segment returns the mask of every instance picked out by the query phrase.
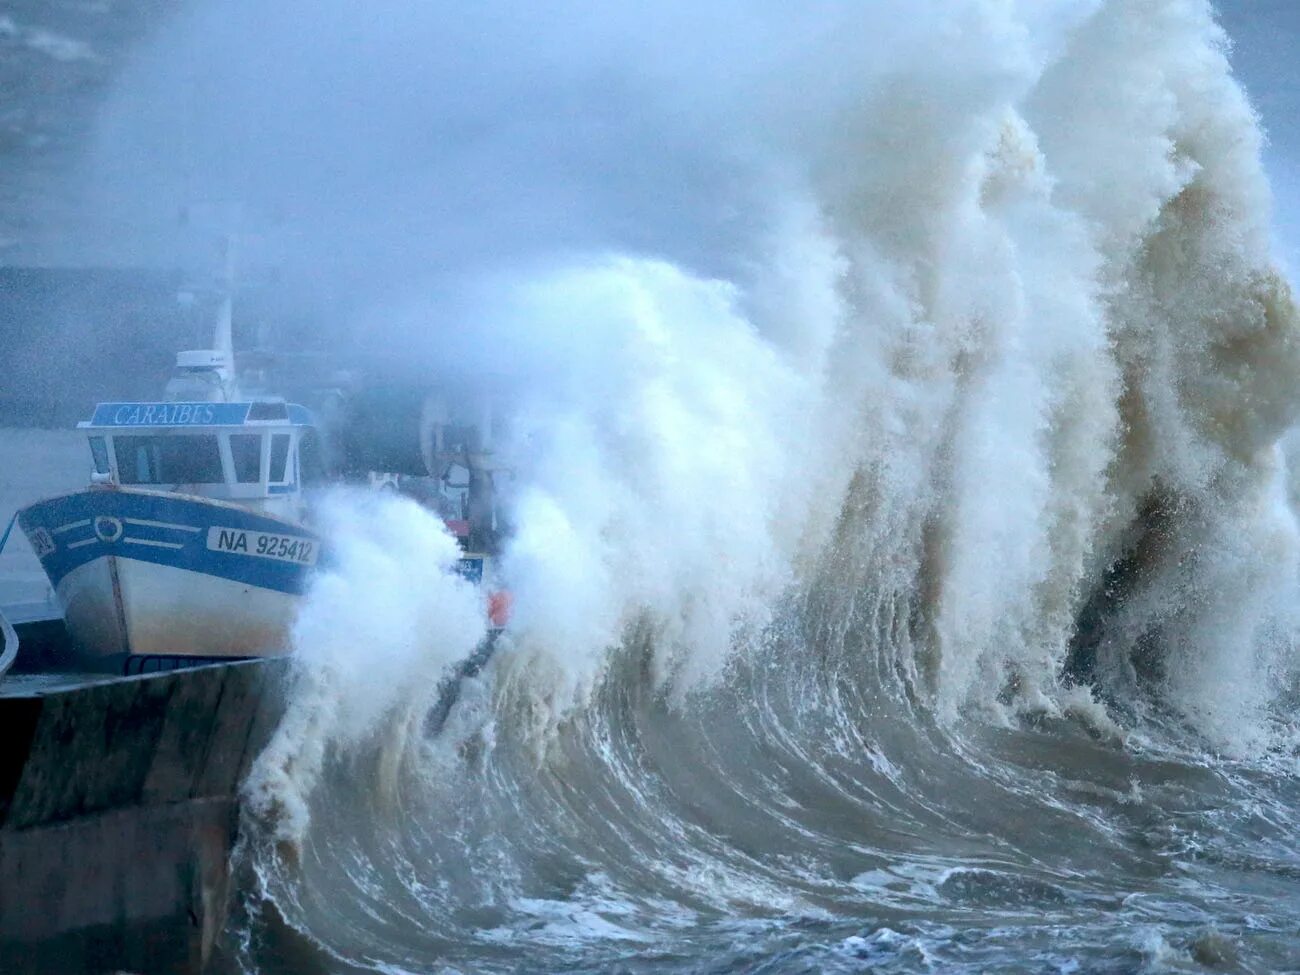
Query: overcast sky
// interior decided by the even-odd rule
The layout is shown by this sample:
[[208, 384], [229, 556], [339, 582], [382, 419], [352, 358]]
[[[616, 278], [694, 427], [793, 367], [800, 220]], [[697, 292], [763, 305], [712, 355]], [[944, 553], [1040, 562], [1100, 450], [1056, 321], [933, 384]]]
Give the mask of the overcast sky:
[[[155, 0], [108, 0], [102, 3], [77, 3], [60, 0], [0, 0], [0, 176], [0, 263], [55, 263], [110, 260], [88, 230], [77, 189], [60, 178], [87, 151], [95, 123], [113, 88], [158, 56], [153, 41], [197, 9], [236, 9], [241, 5]], [[1234, 42], [1233, 63], [1261, 114], [1271, 139], [1266, 162], [1276, 190], [1279, 243], [1295, 268], [1300, 262], [1300, 130], [1300, 4], [1293, 0], [1222, 0], [1218, 8]], [[559, 179], [549, 209], [518, 213], [519, 232], [526, 233], [530, 224], [553, 224], [559, 215], [598, 208], [600, 202], [566, 197]], [[589, 123], [602, 140], [610, 128], [626, 124], [627, 104], [639, 95], [612, 87]], [[474, 52], [471, 38], [468, 57], [442, 66], [475, 84], [484, 52]], [[708, 162], [652, 144], [642, 147], [648, 160], [676, 158], [679, 165], [701, 167]], [[620, 228], [653, 243], [655, 215], [665, 208], [659, 202], [636, 216], [642, 229]], [[492, 141], [469, 138], [487, 149], [481, 167], [501, 166], [500, 179], [518, 178], [505, 162], [491, 158]], [[690, 190], [711, 196], [719, 190], [693, 171]], [[278, 58], [275, 46], [263, 44], [254, 56], [272, 59], [265, 66], [273, 72]], [[461, 129], [446, 134], [448, 142], [473, 133], [473, 119], [464, 119]], [[686, 195], [669, 202], [678, 215], [692, 206]], [[417, 85], [440, 75], [395, 78]], [[266, 89], [268, 105], [280, 94], [278, 83]], [[314, 33], [329, 26], [308, 22], [298, 26]], [[386, 41], [382, 29], [368, 34], [370, 41]], [[529, 113], [514, 106], [515, 125]], [[709, 227], [697, 228], [707, 250]], [[358, 120], [343, 118], [340, 126], [356, 126]], [[399, 103], [407, 94], [394, 89], [393, 99]], [[554, 106], [539, 105], [542, 119]], [[228, 58], [232, 50], [222, 46], [218, 56]], [[124, 253], [115, 239], [111, 253]]]
[[1285, 251], [1292, 269], [1300, 268], [1300, 4], [1293, 0], [1223, 0], [1219, 5], [1222, 20], [1234, 42], [1233, 63], [1265, 125], [1270, 142], [1266, 155], [1266, 163], [1274, 188], [1280, 244]]

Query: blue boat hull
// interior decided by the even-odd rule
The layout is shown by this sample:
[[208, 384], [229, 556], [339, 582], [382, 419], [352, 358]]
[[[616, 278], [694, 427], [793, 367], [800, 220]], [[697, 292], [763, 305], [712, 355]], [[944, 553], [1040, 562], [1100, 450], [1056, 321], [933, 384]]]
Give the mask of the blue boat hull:
[[113, 667], [129, 657], [154, 656], [221, 658], [274, 655], [288, 651], [288, 636], [299, 600], [322, 557], [320, 537], [299, 524], [263, 515], [222, 501], [128, 488], [98, 487], [36, 503], [19, 513], [19, 523], [39, 558], [62, 605], [70, 636], [82, 655]]

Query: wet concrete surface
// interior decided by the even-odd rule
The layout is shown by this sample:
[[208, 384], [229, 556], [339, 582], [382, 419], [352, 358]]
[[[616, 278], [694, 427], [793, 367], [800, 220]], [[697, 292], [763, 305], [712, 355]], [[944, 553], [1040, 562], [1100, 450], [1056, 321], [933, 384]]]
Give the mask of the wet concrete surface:
[[142, 677], [86, 680], [75, 677], [27, 690], [12, 684], [0, 695], [0, 929], [0, 971], [8, 973], [107, 972], [172, 973], [201, 972], [207, 967], [226, 917], [230, 883], [229, 856], [238, 832], [238, 783], [279, 719], [286, 660], [215, 665]]

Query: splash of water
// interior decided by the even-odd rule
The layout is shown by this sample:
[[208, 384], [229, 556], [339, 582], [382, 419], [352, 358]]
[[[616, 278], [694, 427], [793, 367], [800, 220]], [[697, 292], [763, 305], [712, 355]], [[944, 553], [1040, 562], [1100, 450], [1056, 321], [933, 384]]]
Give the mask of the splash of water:
[[[384, 826], [392, 846], [344, 868], [364, 912], [416, 918], [425, 938], [404, 957], [443, 957], [472, 943], [490, 968], [512, 938], [544, 946], [646, 938], [718, 916], [848, 910], [837, 861], [848, 848], [891, 862], [890, 819], [945, 836], [1005, 836], [996, 814], [951, 806], [936, 781], [1004, 808], [1009, 794], [1037, 796], [1027, 835], [1058, 821], [1055, 786], [1014, 780], [1004, 757], [971, 744], [972, 727], [1079, 717], [1111, 739], [1164, 721], [1216, 749], [1245, 756], [1279, 746], [1278, 695], [1293, 683], [1299, 541], [1283, 436], [1294, 417], [1300, 334], [1289, 288], [1272, 264], [1258, 124], [1232, 76], [1209, 5], [1191, 0], [1098, 0], [1092, 3], [816, 4], [801, 14], [762, 9], [740, 34], [764, 39], [750, 50], [728, 36], [735, 11], [665, 10], [581, 24], [629, 56], [636, 84], [654, 81], [653, 114], [680, 105], [680, 143], [717, 140], [756, 213], [714, 216], [733, 249], [700, 261], [674, 243], [648, 255], [613, 236], [591, 252], [480, 270], [449, 296], [464, 327], [520, 389], [512, 418], [515, 532], [504, 560], [518, 611], [487, 688], [464, 704], [475, 716], [444, 742], [424, 743], [412, 718], [446, 668], [475, 643], [472, 600], [444, 576], [450, 545], [408, 508], [370, 511], [364, 545], [336, 518], [342, 561], [308, 599], [297, 633], [303, 684], [253, 780], [256, 814], [291, 803], [292, 834], [310, 852], [383, 814], [336, 775], [320, 788], [324, 753], [398, 756], [386, 765], [407, 818]], [[873, 906], [957, 889], [913, 862], [909, 878], [856, 864]], [[304, 930], [325, 910], [310, 883], [265, 864], [266, 889]], [[1096, 632], [1095, 697], [1065, 675], [1086, 614]], [[645, 25], [673, 23], [687, 53], [668, 58]], [[397, 929], [383, 919], [348, 933], [371, 952]], [[870, 839], [842, 832], [838, 808], [854, 808]], [[788, 862], [762, 854], [774, 835], [801, 853]], [[1143, 802], [1122, 782], [1116, 802]]]
[[[443, 669], [469, 656], [487, 633], [481, 593], [453, 571], [460, 550], [439, 519], [413, 502], [386, 496], [342, 493], [326, 499], [317, 512], [332, 542], [335, 565], [318, 573], [291, 635], [297, 656], [292, 707], [245, 785], [250, 807], [264, 822], [275, 824], [278, 840], [288, 843], [299, 841], [308, 824], [309, 802], [328, 749], [353, 749], [383, 730], [416, 725], [435, 701]], [[362, 593], [375, 623], [359, 629], [357, 598]]]

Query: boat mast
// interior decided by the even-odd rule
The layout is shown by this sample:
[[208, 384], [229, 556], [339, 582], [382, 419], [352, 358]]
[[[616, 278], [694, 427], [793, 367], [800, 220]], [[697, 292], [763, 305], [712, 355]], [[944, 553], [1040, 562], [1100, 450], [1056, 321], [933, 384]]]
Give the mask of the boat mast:
[[215, 351], [224, 355], [231, 373], [230, 378], [233, 382], [234, 357], [233, 348], [233, 299], [236, 265], [236, 251], [234, 234], [227, 234], [224, 239], [224, 248], [222, 272], [218, 282], [218, 292], [220, 299], [212, 346]]
[[233, 305], [235, 270], [235, 242], [233, 233], [227, 233], [223, 239], [222, 269], [216, 279], [217, 310], [210, 348], [184, 351], [177, 353], [175, 374], [167, 384], [166, 395], [172, 401], [230, 402], [239, 399], [233, 349]]

